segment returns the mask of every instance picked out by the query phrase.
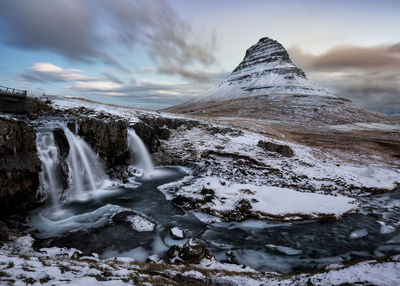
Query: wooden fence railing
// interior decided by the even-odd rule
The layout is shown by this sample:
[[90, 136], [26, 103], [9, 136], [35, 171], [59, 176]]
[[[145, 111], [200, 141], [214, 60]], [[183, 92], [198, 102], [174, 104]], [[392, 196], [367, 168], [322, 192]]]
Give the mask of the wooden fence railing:
[[0, 86], [0, 96], [3, 95], [15, 97], [24, 98], [27, 96], [27, 90], [22, 90], [14, 88], [4, 87], [5, 86]]

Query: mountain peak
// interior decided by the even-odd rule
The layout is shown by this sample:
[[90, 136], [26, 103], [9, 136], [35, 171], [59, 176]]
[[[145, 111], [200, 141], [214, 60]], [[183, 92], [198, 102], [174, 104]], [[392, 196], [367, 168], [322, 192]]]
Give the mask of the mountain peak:
[[263, 95], [294, 94], [309, 95], [327, 95], [327, 92], [318, 88], [307, 80], [305, 73], [292, 62], [286, 49], [277, 41], [267, 37], [263, 37], [255, 44], [248, 49], [243, 60], [233, 71], [228, 77], [204, 94], [191, 100], [191, 102], [218, 101], [233, 98], [238, 98]]
[[306, 78], [305, 73], [300, 69], [295, 66], [291, 60], [287, 51], [280, 43], [275, 40], [266, 37], [259, 39], [258, 43], [250, 47], [246, 52], [246, 54], [243, 60], [239, 65], [233, 72], [232, 74], [248, 69], [258, 70], [261, 69], [264, 71], [264, 74], [271, 73], [287, 73], [287, 76], [296, 76]]

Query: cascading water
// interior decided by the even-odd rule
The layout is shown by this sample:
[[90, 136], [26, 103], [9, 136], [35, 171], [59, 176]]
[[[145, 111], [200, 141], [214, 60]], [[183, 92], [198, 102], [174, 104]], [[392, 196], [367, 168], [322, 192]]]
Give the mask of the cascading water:
[[142, 169], [145, 176], [147, 176], [154, 172], [154, 166], [152, 160], [148, 151], [146, 147], [143, 142], [133, 129], [128, 129], [127, 132], [128, 143], [128, 147], [130, 151], [131, 157], [131, 163], [134, 164]]
[[74, 134], [60, 122], [56, 124], [52, 123], [46, 123], [37, 133], [37, 149], [38, 155], [42, 163], [42, 171], [40, 175], [40, 181], [39, 194], [51, 197], [51, 203], [53, 208], [58, 208], [63, 190], [61, 165], [63, 163], [59, 157], [58, 148], [55, 143], [53, 132], [54, 129], [61, 126], [68, 141], [69, 145], [69, 154], [67, 159], [69, 174], [69, 189], [66, 193], [71, 197], [81, 199], [87, 195], [91, 196], [95, 190], [100, 189], [105, 181], [106, 177], [103, 167], [97, 156], [87, 143], [78, 136]]
[[60, 192], [61, 190], [61, 185], [59, 181], [58, 166], [59, 163], [57, 146], [55, 145], [53, 133], [49, 131], [38, 132], [36, 142], [38, 155], [42, 163], [42, 171], [40, 175], [40, 187], [39, 192], [42, 194], [50, 194], [51, 201], [53, 207], [57, 207], [59, 203]]
[[105, 174], [102, 165], [94, 152], [86, 142], [78, 136], [72, 133], [68, 128], [64, 127], [63, 129], [70, 146], [70, 150], [68, 158], [68, 161], [70, 169], [70, 173], [71, 189], [75, 196], [81, 196], [87, 191], [94, 191], [101, 186], [105, 178]]

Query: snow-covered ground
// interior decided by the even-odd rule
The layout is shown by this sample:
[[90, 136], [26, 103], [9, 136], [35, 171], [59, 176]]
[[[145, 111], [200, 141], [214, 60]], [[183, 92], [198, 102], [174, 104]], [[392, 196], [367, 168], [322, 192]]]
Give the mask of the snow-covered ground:
[[[221, 179], [217, 177], [206, 177], [197, 179], [190, 185], [180, 187], [178, 191], [174, 193], [174, 196], [179, 195], [191, 197], [197, 199], [203, 200], [204, 196], [211, 195], [211, 200], [201, 205], [201, 210], [214, 210], [216, 215], [220, 215], [228, 211], [234, 211], [244, 203], [249, 204], [249, 210], [253, 215], [262, 218], [282, 218], [286, 220], [293, 220], [305, 218], [309, 218], [314, 219], [324, 217], [331, 217], [338, 218], [345, 214], [357, 211], [356, 200], [341, 195], [335, 196], [318, 194], [307, 192], [300, 192], [285, 188], [266, 186], [258, 186], [250, 184], [233, 184]], [[160, 190], [168, 190], [169, 185], [160, 188]]]
[[[149, 110], [118, 106], [88, 101], [71, 97], [57, 96], [50, 96], [40, 99], [50, 99], [53, 107], [62, 110], [77, 109], [82, 107], [91, 110], [96, 114], [104, 113], [121, 118], [131, 123], [135, 123], [139, 121], [138, 117], [143, 114], [151, 116], [159, 116], [159, 112]], [[185, 116], [174, 114], [166, 113], [162, 115], [169, 118], [182, 119], [186, 118]]]
[[32, 249], [32, 238], [28, 236], [22, 236], [0, 247], [0, 285], [142, 285], [175, 285], [184, 282], [197, 285], [208, 284], [239, 285], [354, 285], [398, 285], [400, 280], [400, 256], [394, 256], [384, 261], [371, 260], [354, 264], [349, 266], [341, 265], [330, 265], [325, 270], [315, 274], [304, 274], [288, 276], [284, 276], [274, 273], [260, 273], [250, 268], [232, 264], [219, 263], [214, 260], [205, 259], [198, 265], [190, 265], [182, 266], [166, 265], [161, 262], [155, 263], [139, 264], [130, 258], [118, 257], [100, 260], [95, 253], [91, 256], [81, 256], [79, 251], [73, 249], [53, 248], [48, 248], [37, 251]]
[[[262, 217], [285, 219], [332, 217], [340, 218], [342, 215], [356, 211], [358, 205], [365, 202], [360, 198], [376, 191], [390, 191], [395, 189], [400, 181], [400, 169], [386, 164], [362, 164], [345, 162], [339, 158], [325, 153], [320, 150], [254, 133], [215, 124], [200, 120], [197, 127], [183, 125], [171, 131], [171, 138], [162, 142], [160, 151], [154, 157], [172, 157], [193, 169], [193, 174], [177, 182], [164, 185], [160, 189], [170, 200], [180, 196], [203, 201], [196, 210], [218, 213], [237, 210], [244, 201], [250, 202], [252, 212]], [[130, 259], [122, 258], [99, 260], [96, 256], [71, 258], [74, 250], [43, 249], [44, 253], [32, 251], [29, 240], [25, 237], [3, 246], [0, 250], [1, 281], [24, 285], [29, 282], [37, 283], [80, 285], [117, 285], [125, 283], [152, 282], [148, 263], [142, 265]], [[372, 283], [382, 285], [394, 285], [399, 281], [400, 257], [393, 257], [384, 262], [369, 261], [347, 266], [341, 265], [317, 274], [303, 274], [295, 276], [280, 276], [276, 274], [262, 274], [248, 268], [241, 270], [240, 266], [223, 264], [213, 261], [205, 261], [199, 266], [191, 266], [187, 269], [177, 266], [163, 265], [156, 270], [173, 277], [179, 274], [197, 281], [211, 281], [236, 285], [307, 285], [309, 280], [315, 285], [339, 285], [345, 283]], [[100, 104], [69, 98], [52, 98], [53, 106], [64, 109], [84, 107], [93, 111], [94, 116], [102, 112], [132, 123], [137, 122], [141, 116], [159, 117], [194, 120], [189, 117]], [[288, 146], [294, 153], [292, 157], [287, 157], [278, 152], [267, 151], [257, 144], [261, 141]], [[275, 245], [265, 246], [286, 253], [295, 253], [296, 249], [290, 249]], [[353, 235], [362, 235], [361, 231]]]
[[[201, 164], [207, 164], [208, 171], [206, 175], [218, 176], [229, 181], [240, 183], [249, 183], [261, 186], [269, 186], [288, 187], [292, 189], [332, 194], [352, 194], [370, 189], [393, 190], [400, 181], [400, 169], [382, 164], [366, 164], [362, 165], [355, 163], [344, 162], [340, 159], [319, 150], [285, 141], [276, 140], [259, 134], [247, 132], [238, 133], [233, 130], [224, 134], [218, 133], [212, 134], [203, 128], [193, 128], [189, 130], [178, 130], [173, 133], [173, 137], [165, 144], [164, 152], [171, 152], [185, 160], [194, 160]], [[258, 145], [258, 141], [270, 142], [289, 146], [295, 152], [293, 157], [285, 157], [278, 153], [266, 151]]]
[[[196, 166], [203, 170], [201, 174], [196, 174], [196, 179], [185, 183], [185, 192], [175, 192], [176, 187], [180, 182], [163, 186], [163, 191], [172, 198], [180, 194], [187, 196], [196, 196], [206, 182], [201, 181], [211, 176], [226, 181], [231, 185], [238, 184], [248, 184], [258, 194], [253, 197], [267, 196], [278, 190], [271, 187], [278, 187], [280, 193], [287, 195], [299, 192], [334, 195], [326, 198], [335, 201], [338, 194], [352, 196], [377, 191], [387, 191], [394, 190], [400, 181], [400, 169], [383, 164], [361, 164], [345, 162], [341, 159], [316, 148], [312, 148], [286, 141], [273, 139], [267, 136], [232, 128], [200, 119], [198, 127], [188, 127], [182, 126], [172, 132], [170, 140], [162, 141], [161, 152], [165, 155], [178, 158], [192, 167]], [[94, 115], [103, 113], [132, 122], [137, 122], [139, 117], [143, 116], [185, 120], [197, 120], [186, 116], [155, 112], [115, 106], [78, 100], [73, 98], [51, 97], [53, 106], [64, 110], [74, 108], [84, 107], [92, 111]], [[295, 154], [291, 157], [285, 157], [278, 153], [266, 151], [257, 144], [261, 141], [288, 146]], [[251, 198], [247, 195], [238, 192], [221, 202], [216, 200], [207, 204], [213, 209], [218, 210], [224, 207], [229, 209], [241, 198]], [[327, 214], [335, 214], [329, 204], [325, 204], [326, 210], [321, 210], [322, 206], [314, 211]], [[260, 201], [251, 203], [254, 209], [262, 213], [262, 200], [256, 199]], [[221, 191], [221, 197], [226, 197], [228, 193]], [[285, 210], [285, 205], [276, 207]], [[237, 185], [237, 189], [248, 187]], [[377, 128], [382, 125], [371, 124]]]

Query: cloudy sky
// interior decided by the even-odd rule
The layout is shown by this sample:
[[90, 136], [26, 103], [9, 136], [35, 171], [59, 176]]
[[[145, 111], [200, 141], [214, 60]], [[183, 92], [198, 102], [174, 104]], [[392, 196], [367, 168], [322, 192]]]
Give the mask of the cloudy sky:
[[365, 107], [387, 113], [400, 113], [400, 1], [384, 1], [356, 0], [352, 1], [298, 0], [275, 1], [245, 0], [191, 1], [181, 0], [33, 0], [0, 0], [0, 85], [24, 88], [35, 91], [77, 96], [117, 104], [158, 109], [180, 103], [205, 91], [224, 77], [237, 66], [244, 56], [245, 50], [265, 36], [278, 40], [287, 48], [293, 61], [304, 70], [310, 79], [334, 90], [337, 95], [348, 98]]

